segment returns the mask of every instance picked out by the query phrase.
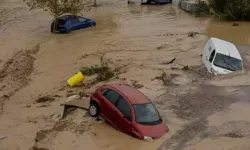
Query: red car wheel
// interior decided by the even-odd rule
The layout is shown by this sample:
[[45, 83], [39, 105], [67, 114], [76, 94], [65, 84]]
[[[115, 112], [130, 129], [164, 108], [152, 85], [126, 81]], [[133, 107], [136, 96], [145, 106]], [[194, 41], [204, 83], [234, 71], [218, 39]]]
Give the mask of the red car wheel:
[[88, 111], [91, 117], [97, 117], [99, 114], [99, 108], [97, 104], [95, 103], [91, 103], [89, 107], [89, 110]]

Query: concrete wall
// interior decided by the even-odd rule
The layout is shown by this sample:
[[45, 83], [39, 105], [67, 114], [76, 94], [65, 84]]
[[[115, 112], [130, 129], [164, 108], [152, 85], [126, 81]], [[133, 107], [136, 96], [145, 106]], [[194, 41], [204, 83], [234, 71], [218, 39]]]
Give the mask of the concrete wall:
[[181, 3], [182, 0], [173, 0], [172, 3], [177, 6], [179, 7]]
[[[184, 10], [192, 12], [197, 10], [198, 6], [198, 4], [199, 0], [173, 0], [173, 2], [172, 2], [174, 5], [179, 7]], [[207, 0], [203, 0], [201, 1], [206, 1], [207, 3]]]
[[184, 10], [192, 12], [197, 10], [199, 5], [198, 6], [198, 1], [196, 0], [182, 0], [180, 7]]

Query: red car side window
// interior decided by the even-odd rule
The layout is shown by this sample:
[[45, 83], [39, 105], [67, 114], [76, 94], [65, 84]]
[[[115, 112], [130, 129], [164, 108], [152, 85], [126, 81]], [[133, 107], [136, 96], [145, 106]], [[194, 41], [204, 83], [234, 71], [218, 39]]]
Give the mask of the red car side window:
[[120, 95], [116, 92], [112, 90], [109, 90], [105, 92], [103, 96], [110, 102], [114, 105], [115, 105]]
[[119, 99], [117, 104], [116, 107], [126, 118], [130, 118], [131, 121], [131, 109], [129, 104], [121, 95], [120, 99]]
[[105, 95], [108, 91], [108, 89], [102, 89], [101, 91], [102, 95]]

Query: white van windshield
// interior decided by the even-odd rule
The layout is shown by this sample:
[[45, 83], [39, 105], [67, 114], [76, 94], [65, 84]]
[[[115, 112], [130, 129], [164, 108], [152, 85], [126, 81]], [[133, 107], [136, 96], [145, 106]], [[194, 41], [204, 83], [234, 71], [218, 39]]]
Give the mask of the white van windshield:
[[242, 61], [233, 57], [228, 56], [220, 53], [217, 53], [213, 63], [215, 66], [226, 69], [231, 71], [235, 71], [242, 70]]

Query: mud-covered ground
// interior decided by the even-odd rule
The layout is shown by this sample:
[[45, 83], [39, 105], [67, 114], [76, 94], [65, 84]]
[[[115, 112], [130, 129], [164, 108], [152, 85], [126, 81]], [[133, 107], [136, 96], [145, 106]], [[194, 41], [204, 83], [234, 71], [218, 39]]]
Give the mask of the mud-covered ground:
[[[22, 150], [33, 149], [61, 150], [76, 149], [97, 150], [104, 149], [108, 150], [129, 149], [138, 150], [165, 149], [182, 150], [205, 149], [227, 150], [236, 149], [249, 150], [249, 145], [249, 103], [248, 94], [250, 82], [248, 60], [250, 55], [248, 46], [250, 42], [249, 23], [242, 22], [236, 27], [231, 25], [234, 23], [217, 21], [211, 18], [196, 18], [170, 5], [160, 6], [149, 6], [129, 5], [124, 1], [99, 1], [100, 6], [85, 14], [88, 17], [97, 20], [97, 26], [89, 29], [73, 32], [68, 35], [53, 35], [49, 33], [49, 25], [51, 18], [48, 13], [37, 10], [30, 12], [24, 3], [18, 0], [6, 0], [0, 2], [0, 32], [0, 134], [0, 149], [8, 150], [18, 149]], [[60, 104], [66, 101], [70, 95], [80, 94], [87, 98], [97, 86], [112, 82], [125, 82], [137, 88], [150, 98], [156, 105], [171, 131], [160, 139], [150, 142], [141, 141], [117, 131], [103, 121], [99, 121], [89, 117], [84, 110], [78, 109], [70, 111], [64, 119], [58, 121], [62, 109]], [[244, 57], [246, 72], [223, 76], [213, 77], [207, 74], [202, 65], [200, 56], [204, 43], [211, 36], [219, 37], [236, 43]], [[115, 70], [117, 77], [105, 82], [100, 82], [91, 86], [87, 84], [71, 88], [67, 86], [66, 80], [82, 67], [100, 64], [99, 55], [105, 53], [105, 58], [110, 60], [110, 67]], [[173, 58], [177, 58], [173, 63], [168, 64]], [[87, 77], [86, 83], [94, 77]]]

